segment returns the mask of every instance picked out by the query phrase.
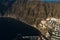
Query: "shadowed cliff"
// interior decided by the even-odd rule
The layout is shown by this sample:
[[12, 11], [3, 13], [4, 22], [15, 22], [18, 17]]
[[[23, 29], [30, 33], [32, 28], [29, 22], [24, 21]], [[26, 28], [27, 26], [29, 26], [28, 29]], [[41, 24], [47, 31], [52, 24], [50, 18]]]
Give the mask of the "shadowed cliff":
[[17, 0], [0, 0], [0, 12], [1, 16], [4, 16], [5, 12], [10, 9], [11, 6], [12, 8], [12, 4]]

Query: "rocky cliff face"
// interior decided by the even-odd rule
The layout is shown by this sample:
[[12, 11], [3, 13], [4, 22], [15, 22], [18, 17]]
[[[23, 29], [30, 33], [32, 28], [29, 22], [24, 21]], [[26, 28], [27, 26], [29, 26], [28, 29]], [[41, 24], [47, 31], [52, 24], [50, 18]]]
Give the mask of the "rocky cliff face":
[[41, 18], [45, 19], [50, 16], [57, 18], [60, 18], [60, 10], [59, 12], [60, 8], [60, 3], [44, 3], [40, 1], [35, 1], [37, 0], [33, 1], [35, 0], [32, 1], [24, 0], [18, 0], [14, 1], [14, 2], [10, 8], [7, 8], [9, 9], [5, 12], [4, 17], [10, 17], [20, 20], [24, 21], [24, 22], [29, 24], [32, 25], [34, 24], [37, 25], [40, 23], [41, 19]]
[[43, 3], [39, 1], [27, 1], [29, 0], [26, 1], [22, 0], [24, 1], [18, 0], [16, 0], [10, 9], [10, 10], [7, 11], [5, 15], [5, 16], [9, 16], [14, 18], [23, 20], [28, 23], [31, 24], [35, 23], [40, 21], [40, 18], [45, 18], [46, 20], [46, 17], [51, 16], [58, 18], [60, 18], [60, 13], [59, 15], [60, 11], [59, 13], [60, 8], [60, 4], [58, 3]]
[[[28, 0], [16, 0], [11, 4], [11, 6], [8, 6], [8, 0], [7, 3], [6, 2], [3, 3], [3, 6], [5, 6], [5, 8], [1, 6], [3, 8], [0, 8], [0, 10], [3, 9], [2, 12], [0, 12], [0, 17], [2, 17], [2, 13], [4, 14], [3, 17], [10, 17], [20, 20], [23, 22], [27, 23], [27, 24], [35, 26], [37, 28], [44, 34], [45, 34], [48, 30], [45, 29], [40, 30], [42, 28], [39, 26], [39, 24], [41, 20], [41, 18], [46, 19], [47, 17], [55, 17], [55, 18], [60, 18], [60, 3], [44, 3], [40, 1], [33, 0], [33, 1], [28, 1]], [[7, 9], [6, 11], [5, 9]], [[11, 1], [10, 2], [11, 3]], [[7, 4], [7, 5], [6, 4]], [[4, 11], [3, 11], [4, 10]], [[43, 33], [44, 32], [44, 33]]]

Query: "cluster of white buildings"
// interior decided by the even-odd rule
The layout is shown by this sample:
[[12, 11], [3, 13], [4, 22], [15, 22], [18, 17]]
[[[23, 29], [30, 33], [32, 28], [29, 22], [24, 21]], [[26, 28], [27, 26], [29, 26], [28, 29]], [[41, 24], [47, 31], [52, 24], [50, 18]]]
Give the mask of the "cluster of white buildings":
[[[50, 33], [49, 33], [49, 31], [46, 33], [46, 36], [47, 38], [50, 37], [50, 40], [60, 40], [60, 19], [54, 18], [52, 16], [51, 18], [47, 18], [46, 20], [43, 19], [43, 20], [41, 20], [41, 23], [39, 24], [41, 28], [42, 27], [43, 29], [50, 29]], [[51, 33], [51, 34], [50, 34]]]

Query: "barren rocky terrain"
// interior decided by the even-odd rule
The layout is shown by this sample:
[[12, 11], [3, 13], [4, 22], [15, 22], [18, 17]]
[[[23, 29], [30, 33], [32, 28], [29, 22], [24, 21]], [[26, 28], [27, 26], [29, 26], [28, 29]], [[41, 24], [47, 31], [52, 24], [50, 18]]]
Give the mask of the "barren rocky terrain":
[[6, 11], [4, 16], [6, 16], [18, 19], [19, 21], [20, 19], [23, 20], [29, 24], [33, 24], [38, 22], [39, 23], [41, 18], [44, 18], [45, 19], [50, 16], [57, 18], [60, 18], [60, 3], [44, 3], [40, 1], [25, 1], [25, 2], [18, 0], [17, 0], [12, 4], [12, 8], [11, 6], [10, 9], [7, 11]]

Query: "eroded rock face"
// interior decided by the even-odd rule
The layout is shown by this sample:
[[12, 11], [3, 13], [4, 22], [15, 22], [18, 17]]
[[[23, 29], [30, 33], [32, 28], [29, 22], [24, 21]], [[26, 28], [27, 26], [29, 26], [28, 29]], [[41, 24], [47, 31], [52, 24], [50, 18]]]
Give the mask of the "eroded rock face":
[[[46, 3], [46, 4], [44, 3], [33, 1], [33, 2], [32, 1], [28, 1], [28, 0], [24, 1], [24, 0], [16, 0], [17, 1], [13, 0], [13, 2], [11, 3], [12, 0], [10, 0], [10, 2], [8, 3], [8, 1], [7, 2], [2, 3], [2, 5], [1, 6], [2, 8], [0, 8], [1, 11], [2, 11], [2, 15], [4, 15], [4, 17], [10, 17], [13, 18], [23, 21], [26, 23], [31, 25], [34, 24], [36, 26], [36, 28], [38, 28], [39, 29], [39, 27], [37, 27], [37, 25], [39, 25], [39, 24], [41, 20], [39, 19], [46, 17], [47, 15], [46, 15], [46, 11], [48, 12], [49, 15], [51, 15], [51, 12], [53, 14], [53, 17], [60, 18], [60, 11], [59, 10], [60, 10], [60, 4], [58, 3], [56, 4], [56, 3]], [[11, 3], [10, 9], [8, 8], [9, 7], [9, 3]], [[42, 5], [45, 4], [45, 7]], [[46, 7], [46, 11], [44, 9]], [[8, 3], [7, 5], [6, 3]], [[5, 10], [3, 11], [3, 9]], [[7, 9], [9, 9], [8, 11]], [[1, 1], [3, 2], [2, 0]], [[4, 8], [4, 7], [6, 7]], [[1, 17], [1, 15], [0, 16]], [[6, 9], [6, 10], [5, 9]], [[7, 10], [7, 11], [6, 10]], [[4, 13], [5, 12], [5, 13]], [[0, 13], [1, 14], [1, 13]]]
[[[52, 13], [53, 17], [56, 17], [59, 18], [60, 16], [59, 16], [60, 14], [59, 14], [59, 6], [60, 6], [60, 4], [57, 3], [43, 3], [41, 1], [37, 1], [35, 0], [35, 1], [29, 1], [27, 0], [25, 1], [25, 0], [7, 0], [7, 1], [3, 1], [3, 0], [1, 0], [2, 2], [0, 2], [1, 3], [1, 7], [0, 10], [1, 10], [0, 16], [2, 16], [3, 15], [7, 17], [12, 17], [13, 18], [21, 20], [20, 19], [26, 22], [27, 23], [32, 25], [33, 23], [36, 23], [36, 21], [39, 23], [38, 20], [40, 20], [41, 19], [41, 16], [43, 18], [47, 17], [50, 14], [51, 15]], [[46, 10], [45, 10], [45, 7], [46, 7]], [[45, 6], [42, 5], [44, 4]], [[34, 20], [36, 20], [35, 22]], [[47, 15], [47, 14], [49, 14]], [[30, 19], [28, 20], [28, 19]], [[47, 11], [47, 12], [46, 12]], [[2, 14], [2, 15], [1, 14]]]

